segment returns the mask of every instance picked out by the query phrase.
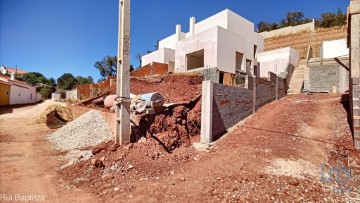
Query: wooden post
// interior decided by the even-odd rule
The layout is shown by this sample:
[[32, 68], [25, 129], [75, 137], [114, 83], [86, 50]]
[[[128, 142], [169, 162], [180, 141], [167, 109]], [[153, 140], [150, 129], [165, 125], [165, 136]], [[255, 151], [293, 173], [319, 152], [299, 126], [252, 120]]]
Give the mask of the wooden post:
[[[119, 0], [119, 12], [118, 41], [117, 74], [117, 97], [124, 98], [130, 98], [130, 0]], [[126, 99], [121, 101], [121, 98], [117, 105], [116, 110], [117, 117], [116, 126], [116, 131], [115, 142], [122, 145], [130, 142], [130, 101]]]

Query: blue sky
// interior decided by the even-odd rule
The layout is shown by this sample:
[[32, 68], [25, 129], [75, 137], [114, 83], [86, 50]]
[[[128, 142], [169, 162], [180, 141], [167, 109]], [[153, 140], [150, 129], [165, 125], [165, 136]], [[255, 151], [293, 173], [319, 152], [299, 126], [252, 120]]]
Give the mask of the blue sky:
[[[41, 72], [48, 77], [58, 78], [64, 73], [71, 73], [76, 76], [91, 76], [96, 80], [100, 78], [99, 72], [93, 67], [94, 63], [107, 55], [117, 55], [118, 0], [0, 0], [0, 65], [13, 67], [17, 66], [27, 71]], [[131, 62], [136, 68], [139, 63], [135, 58], [136, 53], [145, 54], [147, 50], [153, 50], [157, 41], [175, 33], [175, 24], [182, 24], [183, 31], [188, 31], [190, 17], [195, 15], [197, 22], [227, 8], [241, 15], [256, 24], [261, 21], [278, 22], [282, 19], [287, 11], [302, 11], [308, 18], [317, 18], [321, 13], [329, 11], [336, 12], [339, 7], [345, 13], [349, 0], [280, 0], [274, 1], [262, 0], [151, 0], [131, 0]]]

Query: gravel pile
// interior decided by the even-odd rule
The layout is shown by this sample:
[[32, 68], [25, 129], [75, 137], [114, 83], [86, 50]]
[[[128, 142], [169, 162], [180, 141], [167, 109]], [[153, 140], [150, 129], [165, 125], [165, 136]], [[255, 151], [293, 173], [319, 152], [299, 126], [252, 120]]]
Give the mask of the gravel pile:
[[110, 139], [112, 139], [112, 133], [108, 125], [105, 121], [100, 113], [94, 110], [92, 110], [73, 121], [67, 124], [60, 129], [48, 136], [48, 140], [55, 143], [54, 149], [59, 150], [70, 150], [79, 149], [90, 146], [94, 146]]

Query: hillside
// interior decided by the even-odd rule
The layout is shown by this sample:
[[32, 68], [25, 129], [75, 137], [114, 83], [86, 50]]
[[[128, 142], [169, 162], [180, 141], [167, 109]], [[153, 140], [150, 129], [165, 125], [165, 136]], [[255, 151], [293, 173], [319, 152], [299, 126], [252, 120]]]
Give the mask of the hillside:
[[347, 27], [333, 27], [335, 28], [321, 29], [317, 29], [316, 32], [308, 32], [293, 34], [282, 36], [270, 38], [264, 40], [265, 44], [264, 49], [266, 51], [274, 50], [280, 48], [291, 47], [299, 51], [301, 58], [306, 58], [307, 51], [309, 45], [311, 45], [312, 51], [312, 57], [320, 57], [320, 47], [324, 41], [328, 41], [346, 38], [347, 36]]

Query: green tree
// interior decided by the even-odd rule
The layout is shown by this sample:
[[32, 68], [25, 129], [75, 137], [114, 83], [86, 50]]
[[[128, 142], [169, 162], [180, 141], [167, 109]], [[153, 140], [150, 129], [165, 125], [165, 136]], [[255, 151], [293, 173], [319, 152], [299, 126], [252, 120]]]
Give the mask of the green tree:
[[49, 86], [44, 86], [40, 88], [39, 87], [38, 91], [41, 95], [43, 100], [49, 99], [51, 98], [51, 94], [57, 90], [53, 87]]
[[262, 32], [269, 31], [271, 30], [271, 26], [270, 23], [263, 21], [261, 23], [260, 21], [257, 25], [257, 32]]
[[347, 21], [347, 14], [342, 12], [342, 11], [339, 7], [338, 9], [336, 23], [337, 26], [341, 26], [346, 25]]
[[56, 87], [56, 80], [54, 78], [50, 77], [49, 79], [50, 83], [51, 86]]
[[319, 22], [319, 26], [323, 28], [327, 28], [331, 27], [336, 26], [337, 22], [337, 15], [335, 13], [327, 12], [321, 14], [321, 18]]
[[[115, 56], [107, 56], [103, 58], [103, 60], [95, 62], [94, 67], [99, 70], [101, 77], [98, 81], [99, 82], [103, 81], [109, 76], [116, 76], [117, 70], [117, 57]], [[130, 65], [130, 72], [134, 71], [133, 65]]]
[[35, 86], [39, 84], [51, 85], [51, 81], [44, 76], [43, 74], [36, 72], [29, 72], [29, 73], [22, 74], [24, 75], [18, 79], [25, 82], [28, 84]]
[[71, 74], [70, 73], [66, 73], [62, 75], [62, 76], [57, 79], [57, 86], [59, 89], [66, 90], [70, 90], [74, 88], [77, 83], [77, 81], [75, 77]]
[[299, 25], [304, 23], [304, 16], [303, 12], [287, 12], [285, 18], [280, 21], [280, 26], [283, 27], [294, 26]]
[[76, 78], [78, 84], [93, 84], [94, 82], [93, 78], [90, 76], [86, 77], [78, 76]]
[[270, 30], [275, 30], [280, 28], [278, 24], [277, 23], [273, 23], [271, 24], [270, 25]]
[[100, 71], [100, 74], [103, 80], [107, 78], [109, 76], [114, 76], [116, 75], [117, 67], [117, 57], [115, 56], [106, 56], [100, 61], [96, 61], [94, 65], [94, 67]]

